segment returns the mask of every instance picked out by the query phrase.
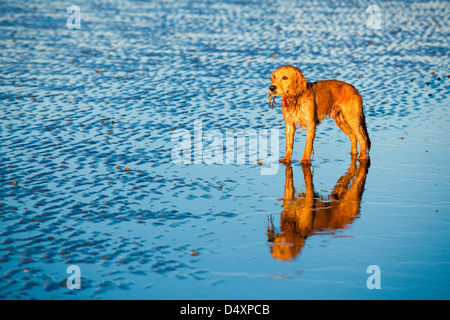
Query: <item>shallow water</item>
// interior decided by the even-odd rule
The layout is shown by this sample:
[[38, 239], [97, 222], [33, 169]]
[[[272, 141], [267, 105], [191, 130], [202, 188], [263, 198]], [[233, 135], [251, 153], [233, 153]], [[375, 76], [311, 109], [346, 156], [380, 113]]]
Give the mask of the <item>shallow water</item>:
[[[98, 2], [80, 1], [81, 30], [67, 29], [67, 3], [54, 1], [4, 1], [0, 6], [1, 193], [0, 198], [0, 298], [7, 299], [449, 299], [450, 295], [450, 226], [449, 57], [448, 43], [450, 8], [447, 2], [389, 2], [380, 4], [381, 29], [371, 29], [366, 25], [368, 1], [356, 1], [342, 5], [327, 1], [297, 2], [181, 1], [147, 2], [134, 1]], [[279, 99], [273, 110], [266, 101], [271, 71], [284, 63], [299, 66], [308, 80], [337, 79], [353, 84], [362, 94], [372, 146], [370, 168], [351, 163], [349, 139], [328, 119], [318, 127], [310, 173], [299, 164], [306, 133], [296, 133], [292, 170], [280, 164], [272, 174], [260, 174], [267, 162], [205, 164], [191, 149], [192, 162], [188, 165], [174, 163], [172, 134], [184, 129], [195, 142], [195, 121], [200, 122], [204, 133], [215, 128], [224, 138], [227, 130], [279, 131], [279, 159], [284, 151], [284, 126]], [[68, 266], [77, 264], [81, 272], [81, 290], [67, 288]], [[380, 267], [381, 289], [367, 289], [368, 266]], [[285, 184], [294, 186], [290, 190], [291, 200], [285, 196]]]

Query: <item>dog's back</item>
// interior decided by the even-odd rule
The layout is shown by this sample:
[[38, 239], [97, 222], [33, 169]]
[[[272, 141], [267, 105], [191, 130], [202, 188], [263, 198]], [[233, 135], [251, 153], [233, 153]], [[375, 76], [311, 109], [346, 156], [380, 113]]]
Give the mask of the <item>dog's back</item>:
[[[321, 121], [328, 115], [333, 118], [338, 108], [345, 108], [343, 109], [353, 108], [362, 109], [362, 98], [353, 86], [344, 82], [336, 80], [325, 80], [307, 84], [314, 93], [315, 102], [318, 120]], [[353, 111], [359, 111], [358, 109]]]
[[349, 127], [343, 130], [345, 132], [354, 131], [358, 130], [353, 134], [363, 136], [367, 141], [367, 149], [369, 150], [371, 146], [371, 142], [369, 137], [363, 110], [363, 99], [355, 87], [345, 82], [336, 80], [323, 80], [311, 84], [311, 89], [315, 91], [315, 100], [318, 120], [321, 121], [328, 115], [336, 121], [339, 127], [344, 126]]

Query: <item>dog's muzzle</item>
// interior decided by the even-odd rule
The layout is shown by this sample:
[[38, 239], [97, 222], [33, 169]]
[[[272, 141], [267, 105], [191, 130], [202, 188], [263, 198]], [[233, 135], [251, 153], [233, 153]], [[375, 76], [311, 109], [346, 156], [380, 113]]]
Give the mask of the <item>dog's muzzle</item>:
[[275, 85], [271, 85], [269, 88], [269, 89], [271, 92], [275, 92], [277, 88]]

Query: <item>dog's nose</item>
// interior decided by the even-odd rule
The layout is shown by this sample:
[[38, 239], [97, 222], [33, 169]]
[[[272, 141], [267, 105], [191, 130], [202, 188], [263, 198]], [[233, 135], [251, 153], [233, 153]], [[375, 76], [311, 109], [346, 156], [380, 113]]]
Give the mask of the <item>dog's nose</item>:
[[278, 88], [274, 85], [271, 85], [269, 88], [269, 90], [273, 92], [274, 91]]

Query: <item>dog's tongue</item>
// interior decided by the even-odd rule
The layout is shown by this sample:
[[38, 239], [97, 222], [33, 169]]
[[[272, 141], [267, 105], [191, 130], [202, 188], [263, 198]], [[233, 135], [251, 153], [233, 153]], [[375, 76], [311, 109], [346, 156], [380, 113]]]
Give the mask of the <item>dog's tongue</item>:
[[289, 105], [287, 103], [287, 101], [286, 97], [283, 97], [283, 102], [284, 106], [285, 106]]

